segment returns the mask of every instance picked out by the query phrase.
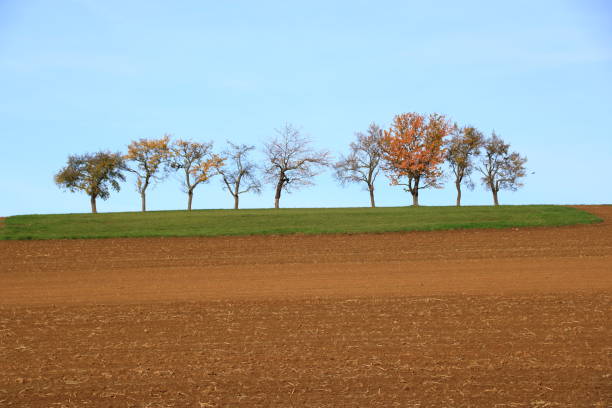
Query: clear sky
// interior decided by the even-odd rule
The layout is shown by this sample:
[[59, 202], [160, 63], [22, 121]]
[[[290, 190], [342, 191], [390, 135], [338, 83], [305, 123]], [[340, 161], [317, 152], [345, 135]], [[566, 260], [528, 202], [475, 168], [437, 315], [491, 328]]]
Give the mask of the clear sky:
[[[88, 212], [90, 203], [85, 195], [63, 192], [54, 185], [53, 176], [65, 163], [68, 155], [102, 150], [123, 151], [132, 139], [160, 137], [166, 132], [180, 138], [214, 142], [219, 150], [226, 140], [260, 146], [284, 123], [293, 123], [313, 138], [315, 146], [337, 154], [346, 150], [356, 131], [365, 130], [372, 120], [387, 127], [395, 114], [406, 112], [441, 112], [461, 124], [472, 124], [487, 134], [494, 130], [528, 159], [529, 175], [521, 191], [500, 193], [501, 204], [564, 203], [612, 203], [612, 3], [606, 0], [546, 1], [230, 1], [0, 0], [0, 136], [3, 154], [0, 163], [0, 216], [29, 213]], [[368, 194], [358, 186], [340, 188], [328, 171], [317, 177], [315, 186], [282, 197], [283, 207], [368, 206]], [[147, 202], [151, 210], [185, 208], [186, 197], [174, 175], [150, 191]], [[215, 179], [195, 191], [194, 208], [232, 208], [232, 198]], [[108, 201], [99, 201], [98, 211], [138, 211], [139, 198], [131, 178]], [[377, 201], [380, 206], [409, 205], [410, 195], [381, 176], [378, 181]], [[453, 205], [455, 192], [451, 184], [441, 190], [424, 190], [419, 197], [422, 205]], [[272, 207], [274, 190], [269, 185], [260, 196], [248, 194], [241, 199], [242, 207]], [[480, 186], [464, 193], [464, 204], [490, 204], [490, 194]]]

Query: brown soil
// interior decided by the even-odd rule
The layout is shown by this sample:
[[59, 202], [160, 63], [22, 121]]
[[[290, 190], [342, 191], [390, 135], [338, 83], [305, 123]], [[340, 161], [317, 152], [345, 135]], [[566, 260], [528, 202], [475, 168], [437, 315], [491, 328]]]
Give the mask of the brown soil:
[[603, 224], [557, 228], [402, 233], [369, 235], [30, 241], [0, 241], [0, 406], [65, 407], [230, 407], [447, 406], [520, 407], [606, 407], [612, 405], [612, 206], [591, 206], [586, 209], [605, 219]]

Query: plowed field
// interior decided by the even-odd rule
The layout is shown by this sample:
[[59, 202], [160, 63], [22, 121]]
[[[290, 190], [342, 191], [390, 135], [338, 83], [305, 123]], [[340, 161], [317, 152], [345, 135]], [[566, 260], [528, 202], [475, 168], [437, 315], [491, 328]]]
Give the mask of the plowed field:
[[612, 405], [612, 206], [585, 207], [606, 220], [601, 224], [569, 227], [350, 235], [26, 241], [0, 241], [0, 407], [446, 407], [608, 407]]

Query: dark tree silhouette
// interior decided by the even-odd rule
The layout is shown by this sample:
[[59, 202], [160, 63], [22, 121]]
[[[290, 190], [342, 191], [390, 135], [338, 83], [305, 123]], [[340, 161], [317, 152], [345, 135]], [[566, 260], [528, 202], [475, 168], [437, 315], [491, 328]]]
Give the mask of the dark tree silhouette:
[[125, 170], [125, 163], [121, 154], [103, 151], [92, 154], [74, 155], [68, 157], [67, 165], [54, 176], [55, 184], [72, 192], [82, 191], [89, 195], [92, 213], [97, 213], [96, 199], [99, 198], [106, 200], [110, 195], [111, 190], [120, 191], [120, 186], [119, 181], [125, 181], [125, 177], [122, 172]]

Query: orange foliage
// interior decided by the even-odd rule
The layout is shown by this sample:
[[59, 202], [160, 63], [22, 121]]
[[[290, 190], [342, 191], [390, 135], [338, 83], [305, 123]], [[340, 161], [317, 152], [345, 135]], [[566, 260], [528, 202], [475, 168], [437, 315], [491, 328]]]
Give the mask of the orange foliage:
[[384, 132], [382, 143], [383, 157], [385, 164], [383, 168], [387, 171], [392, 185], [404, 185], [414, 195], [421, 189], [429, 187], [439, 188], [438, 180], [442, 175], [441, 165], [445, 157], [444, 139], [451, 131], [451, 125], [444, 115], [434, 114], [427, 116], [416, 113], [406, 113], [396, 115], [390, 128]]
[[211, 177], [218, 174], [218, 169], [222, 167], [224, 164], [225, 159], [217, 155], [213, 154], [210, 157], [195, 164], [190, 168], [189, 172], [193, 179], [193, 184], [197, 184], [208, 181]]
[[169, 145], [170, 137], [167, 133], [162, 139], [141, 139], [137, 141], [132, 141], [128, 147], [128, 152], [124, 159], [136, 161], [144, 167], [151, 169], [152, 168], [157, 168], [163, 160], [167, 158], [169, 150]]

